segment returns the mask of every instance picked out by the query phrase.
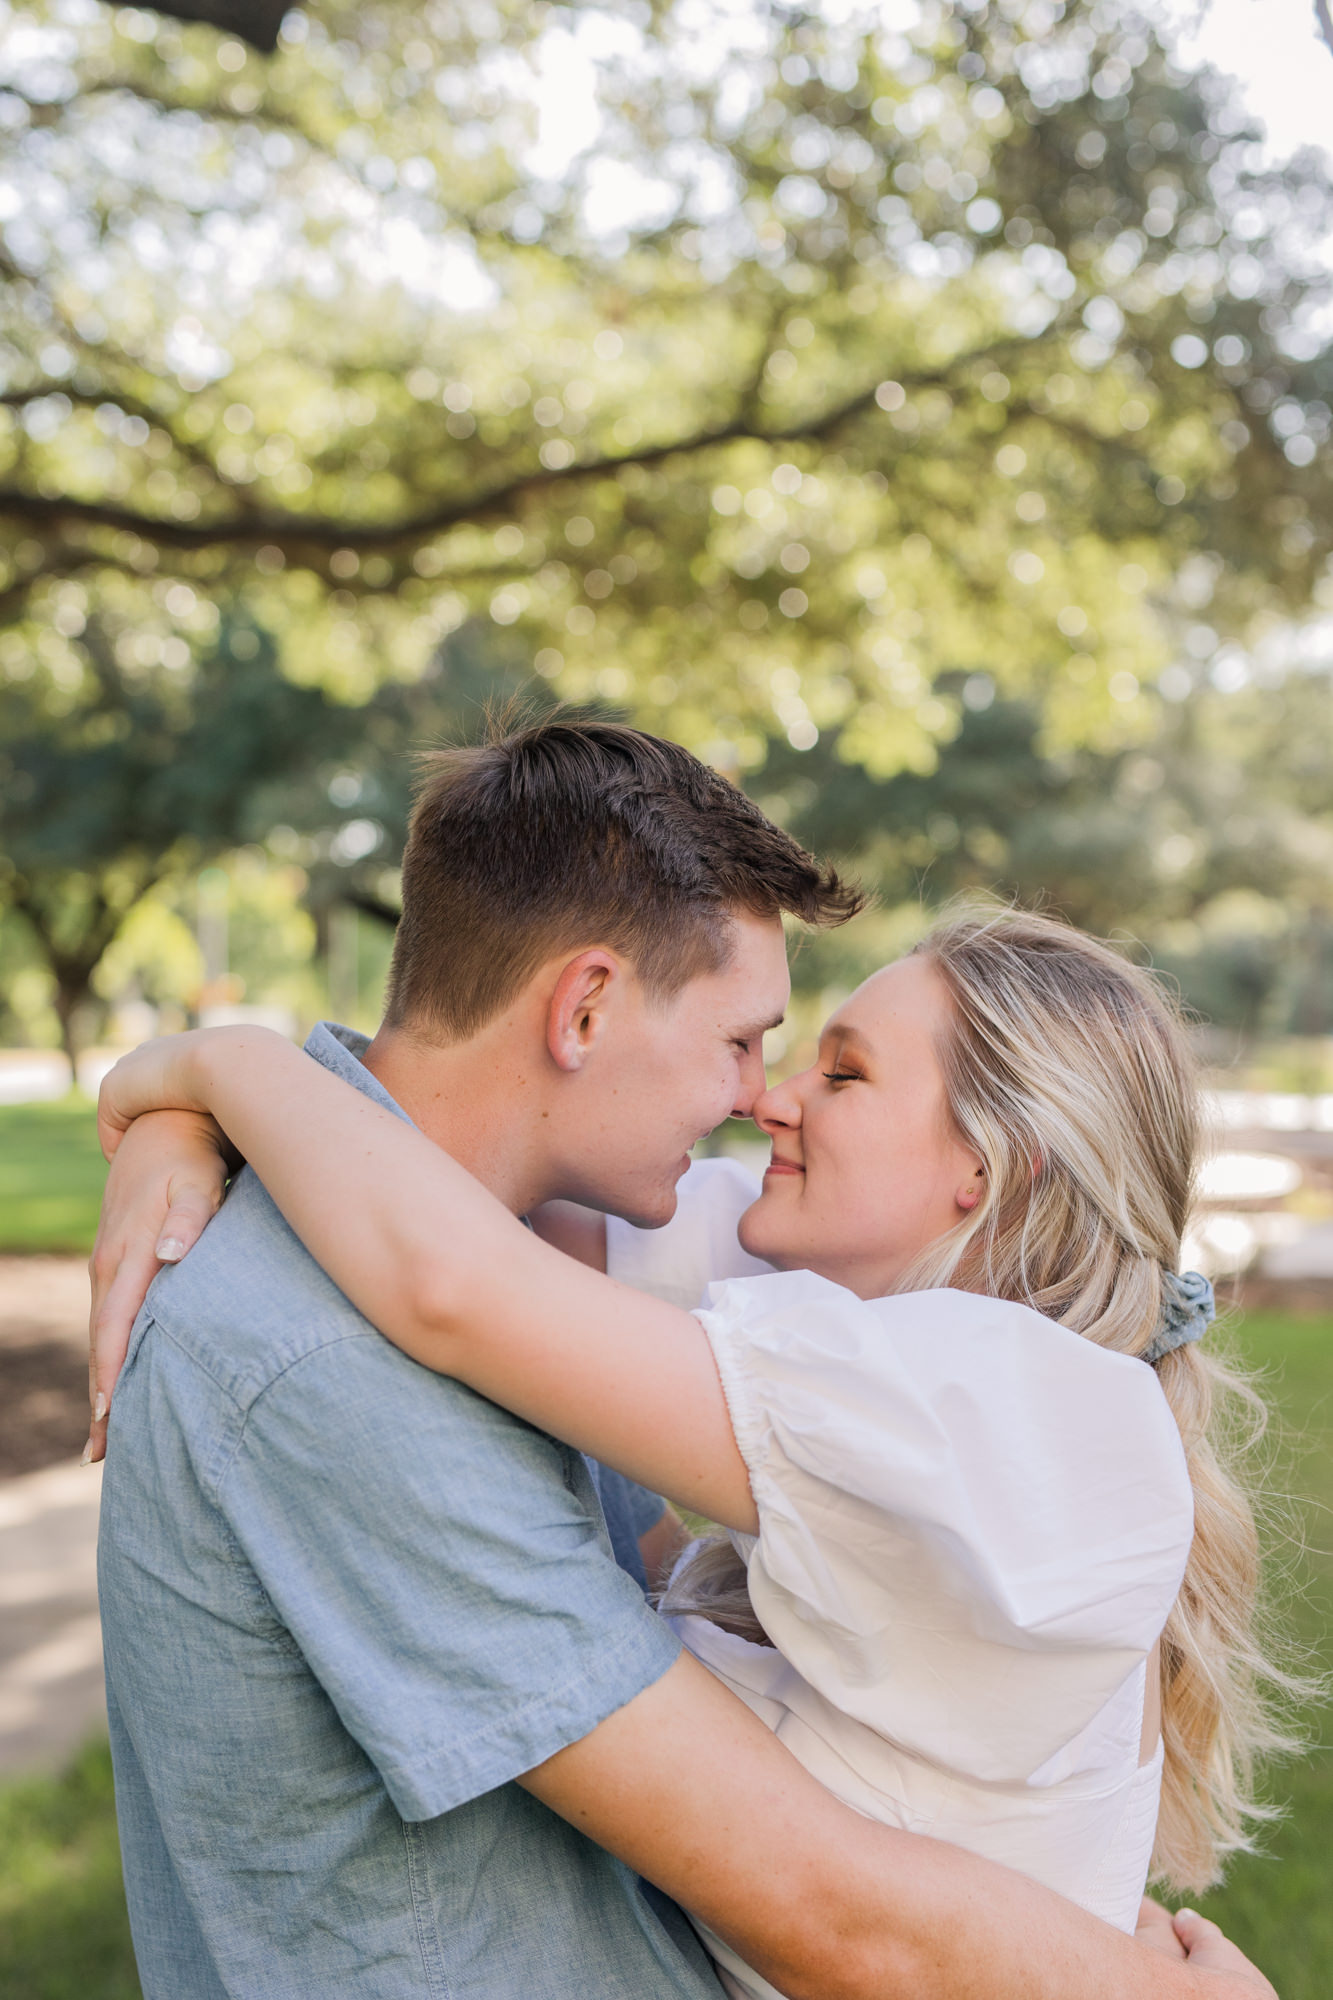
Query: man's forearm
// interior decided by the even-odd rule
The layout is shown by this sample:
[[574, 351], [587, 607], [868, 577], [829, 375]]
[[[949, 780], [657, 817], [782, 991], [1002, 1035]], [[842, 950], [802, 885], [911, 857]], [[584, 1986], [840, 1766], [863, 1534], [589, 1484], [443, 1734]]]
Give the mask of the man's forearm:
[[725, 1688], [685, 1655], [655, 1685], [522, 1781], [538, 1797], [690, 1909], [792, 2000], [1261, 2000], [1272, 1993], [1261, 1981], [1208, 1972], [1147, 1949], [1032, 1881], [946, 1844], [877, 1825], [836, 1801]]
[[1267, 1991], [1263, 1984], [1208, 1971], [1152, 1951], [1037, 1884], [942, 1842], [882, 1828], [890, 1852], [873, 1861], [860, 1841], [857, 1865], [848, 1873], [840, 1920], [847, 1940], [833, 1969], [797, 1948], [792, 1964], [782, 1975], [768, 1974], [792, 2000], [1225, 2000], [1256, 2000]]

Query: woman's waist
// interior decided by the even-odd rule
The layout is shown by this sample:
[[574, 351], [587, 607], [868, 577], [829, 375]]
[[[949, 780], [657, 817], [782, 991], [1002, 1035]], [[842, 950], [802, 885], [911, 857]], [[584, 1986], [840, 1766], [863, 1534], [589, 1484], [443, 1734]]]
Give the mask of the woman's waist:
[[1141, 1769], [1130, 1760], [1098, 1773], [1086, 1772], [1044, 1785], [988, 1783], [924, 1758], [837, 1711], [769, 1648], [710, 1642], [711, 1626], [702, 1633], [683, 1629], [705, 1621], [674, 1620], [683, 1642], [765, 1722], [803, 1766], [842, 1802], [879, 1823], [949, 1842], [1026, 1874], [1118, 1927], [1132, 1931], [1151, 1856], [1160, 1774], [1159, 1761]]
[[[1122, 1691], [1068, 1741], [1059, 1754], [1029, 1768], [1018, 1765], [1003, 1779], [980, 1773], [968, 1763], [968, 1749], [978, 1734], [976, 1714], [961, 1718], [956, 1736], [944, 1725], [924, 1740], [910, 1731], [917, 1718], [895, 1718], [891, 1691], [883, 1700], [877, 1726], [871, 1726], [813, 1685], [774, 1647], [755, 1645], [695, 1615], [670, 1619], [684, 1645], [781, 1736], [795, 1725], [819, 1739], [847, 1768], [850, 1782], [892, 1799], [903, 1799], [904, 1788], [932, 1804], [955, 1798], [962, 1813], [973, 1799], [978, 1811], [991, 1813], [1002, 1799], [1039, 1817], [1059, 1800], [1116, 1798], [1133, 1782], [1139, 1762], [1142, 1670], [1132, 1673]], [[1011, 1688], [984, 1705], [997, 1736], [1005, 1733], [1022, 1690]], [[846, 1801], [866, 1810], [858, 1797]]]

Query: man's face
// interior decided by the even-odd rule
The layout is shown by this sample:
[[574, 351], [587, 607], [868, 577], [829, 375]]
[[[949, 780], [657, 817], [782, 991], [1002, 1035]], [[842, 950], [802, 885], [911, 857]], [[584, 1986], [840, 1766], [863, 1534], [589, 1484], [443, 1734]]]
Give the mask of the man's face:
[[558, 1142], [563, 1196], [650, 1227], [667, 1223], [676, 1209], [676, 1185], [688, 1167], [690, 1149], [729, 1115], [748, 1116], [765, 1083], [761, 1037], [784, 1016], [791, 990], [781, 922], [740, 914], [734, 918], [734, 950], [725, 968], [696, 977], [665, 1002], [651, 999], [633, 975], [624, 976], [597, 1049], [566, 1098]]

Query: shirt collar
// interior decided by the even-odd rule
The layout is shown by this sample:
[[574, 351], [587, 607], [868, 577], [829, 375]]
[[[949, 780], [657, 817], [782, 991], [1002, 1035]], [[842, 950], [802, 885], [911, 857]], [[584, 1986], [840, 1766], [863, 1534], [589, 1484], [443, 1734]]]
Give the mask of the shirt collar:
[[409, 1124], [414, 1123], [405, 1112], [364, 1065], [364, 1058], [372, 1039], [363, 1033], [331, 1021], [317, 1023], [304, 1045], [305, 1052], [329, 1071]]
[[[304, 1046], [305, 1052], [327, 1069], [407, 1123], [415, 1124], [366, 1067], [363, 1060], [371, 1038], [361, 1032], [333, 1022], [321, 1022], [313, 1029]], [[528, 1217], [524, 1215], [517, 1218], [527, 1229], [532, 1227]]]

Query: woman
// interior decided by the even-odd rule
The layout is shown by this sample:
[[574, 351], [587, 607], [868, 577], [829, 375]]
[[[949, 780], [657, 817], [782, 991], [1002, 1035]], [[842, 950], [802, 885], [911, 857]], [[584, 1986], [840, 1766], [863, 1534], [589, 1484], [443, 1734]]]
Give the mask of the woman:
[[[1149, 1867], [1175, 1888], [1205, 1887], [1228, 1852], [1248, 1844], [1253, 1755], [1280, 1745], [1256, 1692], [1268, 1669], [1252, 1629], [1258, 1566], [1252, 1512], [1211, 1441], [1214, 1398], [1239, 1386], [1195, 1344], [1207, 1314], [1177, 1270], [1197, 1154], [1197, 1110], [1184, 1040], [1152, 979], [1107, 949], [1050, 920], [1006, 914], [944, 923], [910, 957], [872, 977], [829, 1021], [815, 1068], [765, 1093], [755, 1115], [774, 1145], [761, 1196], [747, 1207], [726, 1172], [707, 1181], [705, 1205], [741, 1207], [740, 1242], [773, 1271], [719, 1285], [697, 1315], [630, 1291], [543, 1243], [430, 1142], [275, 1038], [237, 1029], [149, 1045], [111, 1072], [101, 1106], [108, 1131], [164, 1104], [210, 1111], [253, 1165], [297, 1232], [353, 1301], [399, 1346], [729, 1530], [678, 1569], [667, 1600], [686, 1641], [833, 1791], [869, 1815], [949, 1839], [1024, 1870], [1129, 1931]], [[697, 1255], [698, 1191], [676, 1222], [651, 1235], [612, 1229], [608, 1265], [664, 1290]], [[710, 1937], [733, 1994], [771, 1995], [761, 1978]]]

